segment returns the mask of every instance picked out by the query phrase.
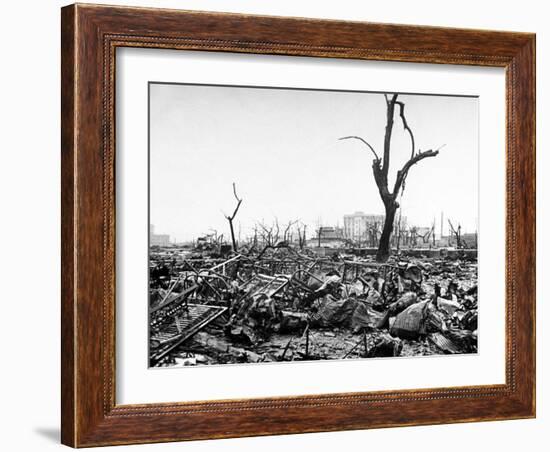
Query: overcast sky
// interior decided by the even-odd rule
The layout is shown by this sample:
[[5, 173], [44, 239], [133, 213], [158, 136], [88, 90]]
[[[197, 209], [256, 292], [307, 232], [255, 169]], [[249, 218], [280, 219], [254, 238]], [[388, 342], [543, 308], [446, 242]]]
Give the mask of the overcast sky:
[[[233, 181], [243, 202], [235, 222], [244, 238], [258, 221], [271, 222], [276, 216], [281, 223], [296, 219], [308, 224], [311, 234], [319, 222], [326, 226], [343, 225], [343, 215], [359, 211], [381, 215], [384, 211], [372, 173], [372, 154], [365, 145], [356, 140], [338, 141], [342, 136], [357, 135], [370, 142], [380, 156], [383, 152], [386, 106], [383, 93], [366, 93], [239, 87], [201, 86], [152, 83], [150, 87], [150, 219], [157, 233], [166, 233], [180, 241], [191, 240], [213, 229], [230, 236], [224, 213], [231, 214], [235, 206], [232, 189]], [[399, 99], [405, 103], [407, 121], [414, 133], [417, 147], [422, 150], [442, 148], [438, 156], [421, 161], [410, 170], [401, 204], [410, 225], [430, 226], [436, 217], [438, 233], [441, 212], [455, 223], [461, 222], [464, 232], [475, 232], [478, 215], [478, 98], [400, 94]], [[396, 172], [410, 156], [410, 141], [396, 112], [390, 166], [390, 183], [392, 188]]]

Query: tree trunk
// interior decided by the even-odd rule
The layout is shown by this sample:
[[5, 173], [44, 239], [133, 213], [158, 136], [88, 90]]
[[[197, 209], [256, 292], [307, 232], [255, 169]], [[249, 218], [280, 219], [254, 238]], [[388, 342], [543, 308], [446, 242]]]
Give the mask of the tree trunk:
[[390, 241], [393, 230], [393, 226], [396, 212], [397, 210], [397, 204], [392, 200], [385, 203], [385, 219], [383, 228], [376, 257], [377, 262], [386, 262], [390, 255]]
[[234, 252], [237, 252], [237, 243], [235, 237], [234, 231], [233, 222], [231, 218], [227, 218], [230, 226], [230, 230], [232, 242], [232, 247]]

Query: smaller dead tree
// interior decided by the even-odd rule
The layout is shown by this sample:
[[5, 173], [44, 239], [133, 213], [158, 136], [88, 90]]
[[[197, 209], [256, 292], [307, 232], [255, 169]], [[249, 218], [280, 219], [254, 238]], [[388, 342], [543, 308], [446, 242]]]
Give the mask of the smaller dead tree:
[[297, 223], [298, 223], [298, 219], [293, 221], [289, 221], [286, 226], [283, 235], [283, 242], [290, 243], [292, 242], [293, 235], [292, 231], [292, 227]]
[[418, 235], [417, 228], [414, 226], [410, 228], [410, 233], [411, 245], [412, 247], [416, 247], [418, 243], [418, 237], [422, 237], [421, 236], [419, 233]]
[[305, 224], [301, 223], [301, 225], [297, 227], [299, 248], [301, 251], [305, 247], [306, 241], [306, 233], [307, 227]]
[[258, 234], [257, 225], [255, 225], [254, 228], [253, 246], [255, 249], [258, 245]]
[[273, 238], [272, 236], [275, 245], [279, 243], [280, 239], [280, 227], [278, 218], [276, 217], [274, 221], [274, 229]]
[[273, 237], [273, 226], [268, 226], [263, 223], [257, 223], [257, 227], [260, 229], [259, 234], [261, 240], [261, 244], [263, 245], [272, 246], [273, 244], [272, 235]]
[[265, 223], [261, 222], [256, 225], [260, 228], [259, 234], [263, 244], [269, 247], [273, 247], [280, 242], [280, 229], [279, 222], [276, 217], [274, 221], [271, 225], [266, 225]]
[[232, 242], [232, 247], [234, 252], [237, 252], [238, 249], [237, 244], [235, 237], [234, 227], [233, 222], [235, 218], [242, 203], [243, 199], [238, 197], [236, 189], [236, 185], [233, 181], [233, 193], [237, 203], [232, 215], [225, 215], [225, 216], [229, 223]]
[[457, 248], [462, 248], [463, 246], [462, 240], [461, 237], [461, 226], [459, 223], [457, 228], [455, 229], [451, 221], [449, 219], [448, 221], [452, 235], [454, 235], [457, 244]]
[[380, 232], [378, 222], [375, 222], [371, 224], [368, 224], [365, 233], [365, 245], [368, 246], [375, 248], [374, 247], [378, 246], [378, 240]]
[[423, 239], [422, 240], [421, 244], [429, 244], [430, 242], [430, 238], [432, 235], [433, 231], [433, 227], [423, 234], [418, 232], [418, 230], [415, 231], [417, 238]]

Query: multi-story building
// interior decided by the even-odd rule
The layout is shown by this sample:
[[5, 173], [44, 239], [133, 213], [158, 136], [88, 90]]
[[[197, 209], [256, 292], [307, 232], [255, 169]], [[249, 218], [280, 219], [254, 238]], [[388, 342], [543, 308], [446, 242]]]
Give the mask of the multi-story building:
[[366, 214], [363, 212], [355, 212], [354, 214], [344, 215], [344, 234], [345, 238], [356, 242], [366, 241], [369, 240], [369, 235], [374, 227], [381, 231], [385, 216], [384, 215]]
[[316, 247], [335, 248], [341, 248], [345, 246], [345, 241], [344, 232], [342, 228], [336, 227], [320, 227], [317, 232], [317, 236], [308, 240], [308, 246]]
[[[382, 230], [385, 218], [385, 215], [370, 214], [366, 214], [363, 212], [355, 212], [354, 214], [344, 215], [344, 235], [346, 239], [359, 243], [365, 243], [371, 246], [377, 246], [378, 240]], [[397, 233], [398, 226], [402, 229], [406, 227], [407, 223], [407, 219], [405, 216], [399, 217], [398, 213], [394, 222], [394, 233]]]

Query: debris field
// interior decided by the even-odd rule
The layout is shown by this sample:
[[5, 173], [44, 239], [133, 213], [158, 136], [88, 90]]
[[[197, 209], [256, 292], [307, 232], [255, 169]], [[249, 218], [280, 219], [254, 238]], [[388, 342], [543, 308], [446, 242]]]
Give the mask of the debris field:
[[477, 289], [477, 258], [475, 254], [462, 252], [425, 255], [403, 251], [383, 263], [375, 262], [374, 257], [347, 250], [326, 256], [309, 249], [298, 250], [283, 244], [247, 253], [223, 255], [206, 251], [166, 248], [152, 249], [150, 260], [149, 303], [149, 365], [155, 367], [369, 358], [477, 353], [478, 294]]

